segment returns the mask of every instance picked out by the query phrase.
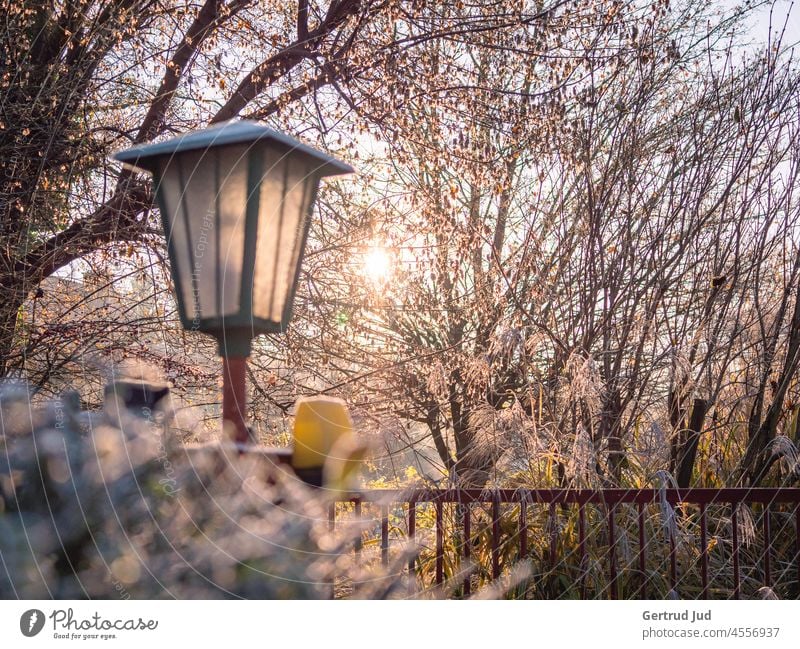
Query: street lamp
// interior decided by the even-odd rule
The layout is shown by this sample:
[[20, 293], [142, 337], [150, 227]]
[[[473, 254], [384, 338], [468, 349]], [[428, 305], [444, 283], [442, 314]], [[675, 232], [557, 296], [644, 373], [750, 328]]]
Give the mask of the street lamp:
[[233, 121], [154, 144], [138, 146], [115, 154], [114, 159], [151, 173], [167, 242], [179, 314], [184, 329], [208, 333], [218, 340], [223, 363], [223, 419], [234, 424], [236, 442], [249, 442], [249, 432], [244, 418], [246, 401], [245, 374], [252, 338], [260, 334], [282, 332], [288, 325], [317, 189], [322, 177], [353, 172], [351, 167], [287, 136], [253, 121]]

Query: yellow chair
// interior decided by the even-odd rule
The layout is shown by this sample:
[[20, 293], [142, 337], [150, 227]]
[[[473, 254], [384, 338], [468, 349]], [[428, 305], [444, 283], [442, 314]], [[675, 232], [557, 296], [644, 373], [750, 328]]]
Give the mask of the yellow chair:
[[336, 489], [351, 488], [355, 486], [362, 462], [366, 454], [366, 446], [359, 442], [354, 432], [351, 417], [344, 401], [337, 398], [317, 396], [298, 399], [295, 407], [294, 442], [291, 465], [300, 477], [311, 484]]
[[331, 397], [317, 396], [300, 399], [296, 402], [294, 428], [294, 446], [292, 466], [299, 469], [319, 468], [323, 467], [335, 444], [344, 438], [354, 438], [352, 421], [347, 407], [343, 400]]

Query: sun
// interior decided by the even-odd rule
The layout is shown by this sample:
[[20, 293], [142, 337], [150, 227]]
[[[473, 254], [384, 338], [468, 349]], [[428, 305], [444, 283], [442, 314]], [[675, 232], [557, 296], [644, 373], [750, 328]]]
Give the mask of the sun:
[[373, 246], [367, 252], [364, 257], [363, 268], [366, 277], [375, 284], [380, 284], [385, 282], [388, 278], [391, 272], [391, 262], [386, 250], [382, 247], [378, 246]]

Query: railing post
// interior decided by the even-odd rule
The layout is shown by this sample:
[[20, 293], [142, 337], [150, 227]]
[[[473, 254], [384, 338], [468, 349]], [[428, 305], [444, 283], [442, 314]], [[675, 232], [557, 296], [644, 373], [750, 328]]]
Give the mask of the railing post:
[[412, 546], [408, 567], [408, 591], [411, 596], [416, 592], [416, 502], [413, 498], [408, 501], [408, 530], [409, 540]]
[[578, 509], [579, 537], [580, 573], [580, 599], [585, 601], [587, 594], [587, 586], [586, 580], [588, 564], [587, 566], [588, 559], [586, 547], [585, 512], [585, 504], [581, 502]]
[[382, 504], [380, 509], [381, 513], [381, 562], [384, 567], [388, 566], [389, 533], [388, 518], [388, 505]]
[[734, 581], [734, 585], [733, 598], [737, 600], [740, 598], [741, 586], [739, 555], [738, 515], [738, 502], [731, 502], [732, 550]]
[[618, 599], [618, 573], [616, 551], [615, 510], [616, 504], [612, 502], [608, 507], [609, 552], [610, 586], [610, 593], [612, 601]]
[[641, 576], [639, 591], [639, 599], [645, 599], [646, 595], [646, 584], [647, 580], [646, 569], [646, 549], [645, 528], [644, 503], [638, 501], [637, 506], [638, 538], [639, 548], [638, 556], [639, 562], [639, 569]]
[[491, 550], [492, 558], [492, 574], [494, 580], [500, 577], [500, 561], [499, 550], [500, 528], [500, 505], [499, 498], [493, 496], [492, 505], [492, 546]]
[[762, 510], [763, 520], [764, 546], [763, 560], [764, 574], [764, 585], [771, 588], [772, 584], [770, 556], [771, 548], [770, 510], [769, 503], [765, 503]]
[[471, 540], [471, 508], [469, 502], [461, 502], [463, 518], [462, 524], [463, 530], [463, 556], [466, 572], [463, 583], [463, 590], [464, 596], [471, 596], [471, 572], [466, 565], [470, 562]]
[[556, 504], [555, 502], [550, 502], [549, 509], [548, 520], [550, 536], [549, 555], [550, 568], [551, 572], [554, 572], [556, 567], [558, 534]]
[[700, 523], [701, 565], [702, 599], [708, 599], [708, 551], [707, 528], [706, 507], [706, 503], [700, 503]]
[[435, 568], [436, 572], [436, 584], [440, 586], [443, 582], [443, 570], [444, 554], [443, 541], [444, 533], [443, 510], [443, 503], [441, 498], [437, 498], [435, 502], [435, 524], [436, 546], [436, 564]]
[[796, 585], [798, 598], [800, 595], [800, 504], [796, 504], [794, 509], [795, 517], [795, 546], [796, 552], [795, 556], [796, 572]]

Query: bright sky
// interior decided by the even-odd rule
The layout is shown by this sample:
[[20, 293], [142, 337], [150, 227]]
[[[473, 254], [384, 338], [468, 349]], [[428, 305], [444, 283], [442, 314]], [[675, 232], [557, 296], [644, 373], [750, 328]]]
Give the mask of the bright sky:
[[[785, 26], [784, 45], [789, 47], [800, 42], [800, 6], [800, 2], [788, 0], [775, 0], [772, 4], [772, 11], [768, 6], [760, 11], [752, 30], [753, 36], [760, 41], [766, 41], [770, 30], [770, 17], [772, 21], [772, 31], [781, 30]], [[724, 0], [719, 4], [724, 5], [729, 4], [732, 0]]]

